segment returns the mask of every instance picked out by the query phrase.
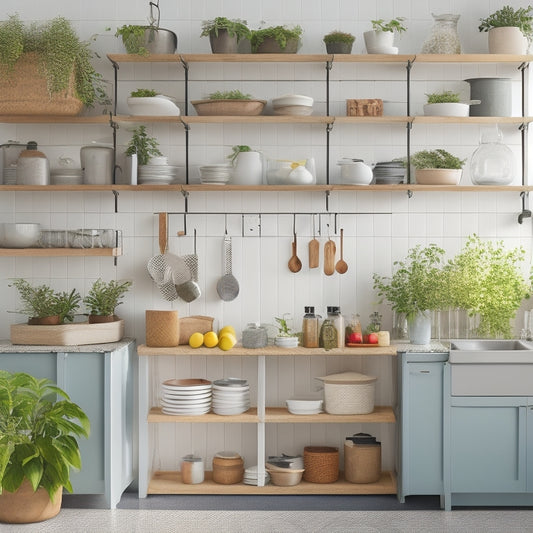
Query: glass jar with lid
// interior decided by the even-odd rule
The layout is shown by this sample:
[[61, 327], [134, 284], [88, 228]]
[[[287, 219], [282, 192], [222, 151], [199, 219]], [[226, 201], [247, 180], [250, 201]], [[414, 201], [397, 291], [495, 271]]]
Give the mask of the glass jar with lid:
[[457, 25], [460, 15], [450, 14], [444, 14], [438, 15], [432, 14], [434, 20], [434, 24], [429, 35], [422, 45], [421, 53], [426, 54], [461, 54], [461, 45], [457, 29]]
[[514, 173], [514, 158], [513, 153], [509, 147], [502, 143], [503, 136], [499, 128], [496, 126], [493, 128], [487, 128], [482, 131], [480, 137], [480, 145], [474, 152], [471, 158], [470, 165], [470, 171], [472, 183], [476, 185], [508, 185], [513, 181]]

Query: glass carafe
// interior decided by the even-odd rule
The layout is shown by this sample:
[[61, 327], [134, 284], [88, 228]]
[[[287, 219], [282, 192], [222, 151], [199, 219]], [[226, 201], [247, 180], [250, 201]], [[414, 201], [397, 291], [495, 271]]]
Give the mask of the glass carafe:
[[482, 132], [480, 136], [480, 145], [473, 153], [470, 164], [470, 171], [472, 183], [476, 185], [507, 185], [513, 181], [514, 173], [514, 157], [510, 148], [502, 143], [502, 134], [497, 125], [495, 128], [487, 129]]
[[461, 54], [461, 45], [457, 30], [457, 25], [460, 15], [450, 14], [444, 14], [438, 15], [432, 14], [434, 20], [434, 24], [429, 35], [422, 45], [421, 53], [426, 54]]

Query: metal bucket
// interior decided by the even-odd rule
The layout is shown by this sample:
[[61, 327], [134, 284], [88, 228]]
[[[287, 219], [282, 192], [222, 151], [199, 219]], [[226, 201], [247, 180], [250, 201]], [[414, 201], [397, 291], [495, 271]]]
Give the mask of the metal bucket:
[[470, 107], [470, 116], [497, 116], [504, 117], [511, 116], [512, 112], [512, 105], [511, 82], [511, 78], [473, 78], [464, 80], [470, 84], [471, 91], [470, 100], [480, 100], [482, 103]]

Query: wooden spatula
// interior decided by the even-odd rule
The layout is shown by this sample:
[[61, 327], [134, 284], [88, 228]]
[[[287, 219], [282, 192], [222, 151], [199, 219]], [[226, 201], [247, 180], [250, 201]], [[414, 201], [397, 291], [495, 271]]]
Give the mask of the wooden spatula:
[[334, 242], [330, 239], [324, 244], [324, 273], [328, 276], [333, 275], [335, 271], [335, 262], [336, 246]]
[[309, 259], [308, 257], [309, 264], [309, 268], [319, 268], [319, 250], [320, 246], [319, 242], [316, 238], [315, 229], [315, 221], [313, 216], [313, 239], [309, 242], [308, 247], [308, 251]]

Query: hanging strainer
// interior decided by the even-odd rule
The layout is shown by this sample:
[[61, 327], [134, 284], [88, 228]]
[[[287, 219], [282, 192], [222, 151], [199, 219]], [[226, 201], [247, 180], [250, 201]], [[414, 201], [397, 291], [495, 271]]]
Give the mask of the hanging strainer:
[[176, 284], [176, 290], [179, 297], [189, 303], [200, 297], [201, 293], [200, 287], [198, 283], [198, 258], [196, 250], [196, 230], [194, 230], [194, 253], [183, 256], [184, 262], [190, 273], [190, 279], [180, 284]]
[[224, 238], [224, 255], [225, 273], [219, 280], [216, 287], [217, 288], [217, 292], [220, 298], [225, 301], [232, 301], [239, 295], [239, 285], [237, 279], [232, 274], [232, 250], [231, 237], [226, 234]]

